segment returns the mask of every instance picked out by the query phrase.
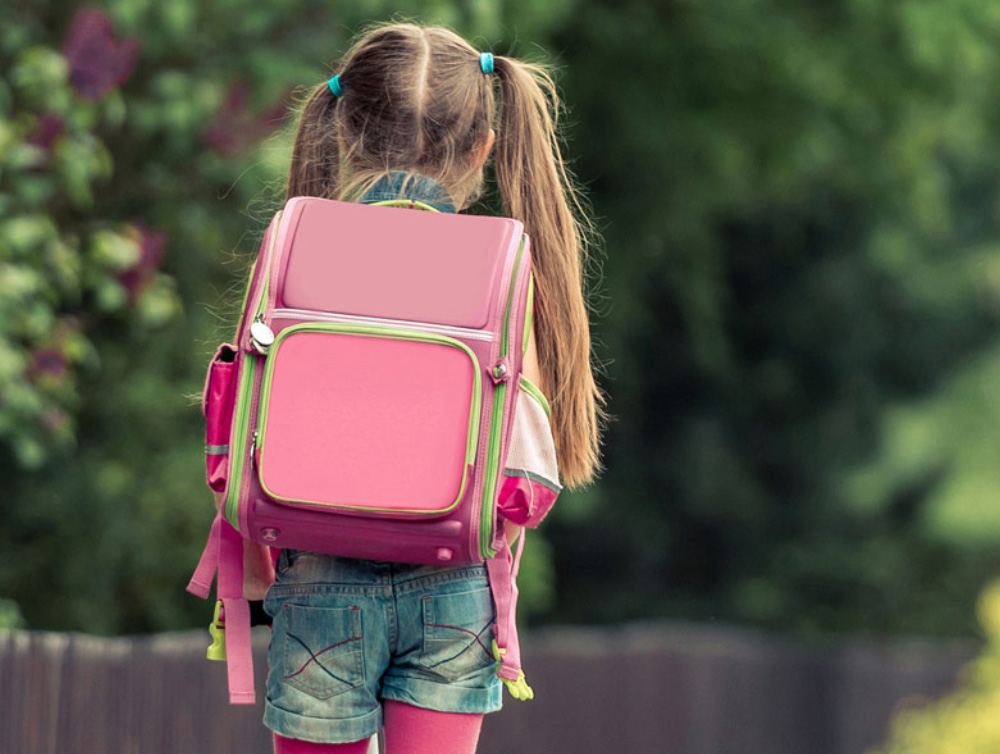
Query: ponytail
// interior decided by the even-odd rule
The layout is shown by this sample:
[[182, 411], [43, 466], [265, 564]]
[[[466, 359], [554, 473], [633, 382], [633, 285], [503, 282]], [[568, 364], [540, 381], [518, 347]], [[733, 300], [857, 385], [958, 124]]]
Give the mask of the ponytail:
[[314, 90], [307, 101], [301, 114], [290, 166], [286, 197], [286, 201], [297, 196], [313, 196], [333, 198], [337, 195], [340, 181], [340, 159], [339, 130], [336, 113], [337, 100], [325, 82]]
[[506, 214], [523, 222], [531, 239], [536, 295], [535, 325], [542, 389], [551, 397], [553, 426], [559, 468], [566, 486], [577, 487], [590, 483], [600, 469], [599, 450], [604, 398], [595, 381], [591, 361], [590, 330], [584, 292], [584, 262], [589, 225], [583, 225], [585, 215], [563, 163], [556, 130], [559, 102], [552, 77], [541, 67], [498, 55], [493, 61], [501, 96], [495, 158], [496, 178]]

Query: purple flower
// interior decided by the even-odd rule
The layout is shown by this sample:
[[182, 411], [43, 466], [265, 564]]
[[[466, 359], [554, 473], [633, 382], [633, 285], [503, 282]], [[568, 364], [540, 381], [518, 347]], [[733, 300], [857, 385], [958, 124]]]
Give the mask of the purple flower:
[[62, 351], [54, 347], [42, 347], [33, 351], [31, 363], [27, 367], [26, 375], [30, 381], [37, 382], [44, 378], [60, 379], [65, 376], [67, 368], [67, 360]]
[[51, 113], [47, 113], [38, 120], [34, 129], [27, 139], [28, 143], [39, 147], [47, 151], [51, 150], [54, 143], [65, 131], [65, 127], [62, 118], [57, 115]]
[[155, 276], [165, 251], [166, 237], [165, 233], [152, 231], [141, 222], [132, 223], [131, 234], [140, 247], [140, 256], [134, 265], [118, 274], [118, 279], [128, 292], [130, 302], [135, 302]]
[[238, 157], [247, 147], [279, 126], [289, 109], [289, 101], [287, 97], [282, 98], [270, 108], [254, 115], [250, 114], [248, 107], [250, 88], [248, 82], [237, 82], [231, 86], [226, 98], [216, 116], [206, 128], [203, 134], [203, 139], [206, 144], [224, 157], [231, 158]]
[[44, 415], [43, 423], [46, 429], [53, 433], [58, 432], [66, 428], [69, 422], [69, 418], [65, 411], [58, 408], [52, 408]]
[[64, 44], [64, 54], [69, 64], [69, 79], [76, 93], [84, 100], [98, 100], [128, 79], [134, 70], [139, 54], [139, 43], [132, 39], [115, 41], [113, 23], [106, 13], [97, 9], [80, 9], [74, 18]]

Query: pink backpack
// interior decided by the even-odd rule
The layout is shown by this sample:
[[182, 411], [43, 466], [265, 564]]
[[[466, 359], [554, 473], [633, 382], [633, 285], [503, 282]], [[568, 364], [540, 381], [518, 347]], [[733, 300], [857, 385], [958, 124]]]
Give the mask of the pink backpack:
[[521, 223], [510, 219], [437, 213], [421, 203], [402, 200], [377, 206], [301, 197], [290, 200], [269, 226], [250, 280], [235, 344], [221, 345], [210, 365], [202, 404], [207, 424], [207, 477], [220, 507], [208, 543], [187, 590], [206, 598], [217, 571], [220, 606], [214, 628], [224, 623], [231, 703], [254, 703], [248, 598], [256, 600], [273, 577], [273, 556], [286, 547], [351, 557], [413, 563], [462, 564], [486, 561], [496, 610], [495, 645], [498, 673], [516, 698], [531, 698], [521, 670], [515, 620], [517, 569], [524, 537], [513, 556], [504, 535], [503, 519], [536, 527], [560, 491], [546, 397], [520, 373], [531, 327], [533, 288], [529, 242]]

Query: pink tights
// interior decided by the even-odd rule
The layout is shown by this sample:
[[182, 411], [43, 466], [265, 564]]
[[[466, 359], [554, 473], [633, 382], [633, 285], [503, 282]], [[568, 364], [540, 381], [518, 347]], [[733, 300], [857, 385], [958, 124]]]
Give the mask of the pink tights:
[[[478, 714], [449, 713], [425, 709], [399, 702], [387, 700], [383, 705], [385, 743], [387, 754], [474, 754], [479, 737], [483, 716]], [[274, 734], [275, 754], [367, 754], [368, 740], [343, 744], [321, 744], [286, 738]]]

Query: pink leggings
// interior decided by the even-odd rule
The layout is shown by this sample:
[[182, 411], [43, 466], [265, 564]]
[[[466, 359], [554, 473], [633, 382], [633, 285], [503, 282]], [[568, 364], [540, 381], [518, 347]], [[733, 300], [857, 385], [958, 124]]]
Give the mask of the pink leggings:
[[[474, 754], [480, 733], [483, 715], [479, 714], [448, 713], [425, 709], [399, 702], [388, 700], [383, 703], [385, 746], [387, 754]], [[321, 744], [287, 738], [274, 734], [275, 754], [367, 754], [368, 740], [342, 744]]]

